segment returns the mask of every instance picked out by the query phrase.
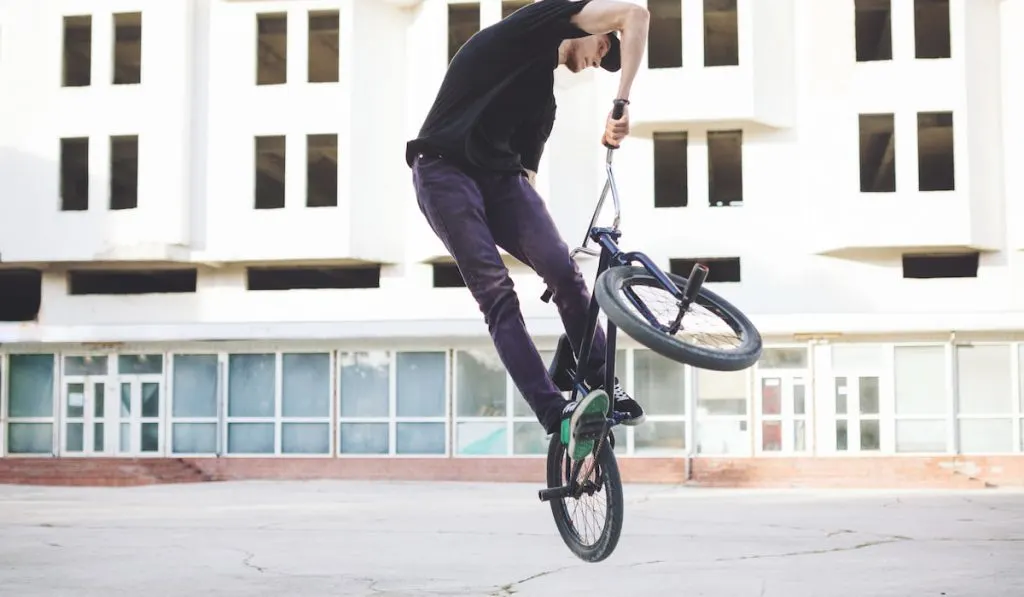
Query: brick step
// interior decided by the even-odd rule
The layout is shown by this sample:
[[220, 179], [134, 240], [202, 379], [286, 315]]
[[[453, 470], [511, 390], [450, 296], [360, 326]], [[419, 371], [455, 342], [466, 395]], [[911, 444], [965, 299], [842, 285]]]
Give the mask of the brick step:
[[76, 485], [123, 486], [162, 483], [191, 483], [209, 481], [214, 479], [189, 462], [181, 459], [171, 458], [53, 458], [46, 459], [25, 458], [0, 458], [0, 483], [38, 485]]

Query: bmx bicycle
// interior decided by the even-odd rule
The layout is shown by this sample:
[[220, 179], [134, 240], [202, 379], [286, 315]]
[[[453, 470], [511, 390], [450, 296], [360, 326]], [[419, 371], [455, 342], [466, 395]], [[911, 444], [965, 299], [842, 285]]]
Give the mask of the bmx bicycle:
[[[752, 366], [761, 355], [762, 341], [759, 331], [737, 307], [703, 286], [709, 271], [705, 265], [695, 264], [687, 278], [663, 271], [642, 252], [623, 252], [619, 247], [620, 204], [612, 167], [613, 146], [606, 144], [606, 181], [582, 245], [571, 252], [571, 259], [581, 252], [600, 258], [580, 354], [575, 354], [566, 334], [561, 335], [548, 372], [559, 390], [572, 393], [570, 399], [577, 400], [593, 390], [584, 382], [600, 310], [607, 316], [604, 388], [609, 392], [615, 382], [616, 331], [620, 329], [639, 343], [673, 361], [718, 371], [738, 371]], [[621, 422], [611, 399], [603, 424], [581, 426], [576, 439], [594, 440], [593, 449], [584, 459], [574, 461], [567, 448], [570, 439], [565, 431], [551, 435], [546, 462], [547, 488], [539, 491], [539, 500], [549, 502], [560, 536], [573, 553], [583, 561], [598, 562], [608, 557], [617, 546], [623, 523], [623, 503], [621, 479], [613, 450], [615, 439], [611, 429]], [[610, 190], [615, 212], [612, 228], [594, 226]], [[721, 332], [702, 332], [689, 323], [703, 314], [719, 318]], [[574, 520], [585, 501], [593, 498], [603, 512], [583, 513], [584, 530]], [[622, 117], [625, 101], [614, 101], [613, 119]], [[720, 341], [718, 345], [703, 346], [690, 343], [700, 339]], [[656, 307], [664, 311], [664, 321], [651, 312]], [[605, 523], [595, 528], [594, 521], [603, 513]], [[540, 298], [548, 303], [552, 294], [549, 289]], [[600, 249], [586, 247], [591, 239]]]

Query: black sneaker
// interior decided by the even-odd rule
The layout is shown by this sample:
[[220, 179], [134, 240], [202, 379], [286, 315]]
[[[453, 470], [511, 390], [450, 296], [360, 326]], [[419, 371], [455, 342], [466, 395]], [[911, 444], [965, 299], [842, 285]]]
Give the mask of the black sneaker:
[[629, 426], [637, 426], [644, 422], [646, 415], [641, 405], [628, 395], [617, 381], [613, 391], [613, 397], [614, 403], [613, 410], [626, 416], [620, 423]]
[[567, 450], [573, 460], [580, 460], [584, 458], [593, 450], [594, 440], [604, 428], [607, 418], [609, 398], [604, 390], [598, 389], [591, 392], [579, 400], [568, 402], [563, 409], [561, 420], [561, 441], [567, 445]]

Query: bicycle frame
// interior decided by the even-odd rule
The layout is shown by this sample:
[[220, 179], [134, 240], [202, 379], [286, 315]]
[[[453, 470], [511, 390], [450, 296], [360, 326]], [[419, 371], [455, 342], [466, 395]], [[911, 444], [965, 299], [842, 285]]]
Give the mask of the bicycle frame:
[[[638, 262], [656, 279], [660, 286], [676, 298], [679, 311], [675, 321], [669, 326], [661, 325], [630, 288], [623, 289], [627, 298], [652, 326], [673, 335], [681, 326], [682, 318], [696, 297], [708, 274], [708, 268], [700, 263], [694, 265], [685, 288], [681, 290], [646, 254], [637, 251], [623, 252], [616, 242], [620, 237], [621, 207], [612, 167], [613, 148], [607, 148], [606, 164], [607, 179], [582, 244], [570, 253], [571, 260], [580, 252], [599, 258], [595, 281], [610, 267], [626, 267]], [[589, 360], [597, 327], [600, 307], [594, 292], [591, 296], [588, 311], [588, 318], [579, 355], [574, 355], [575, 366], [566, 372], [573, 374], [571, 384], [557, 384], [562, 391], [572, 391], [571, 400], [590, 392], [584, 381], [589, 373]], [[581, 485], [577, 480], [583, 461], [573, 462], [569, 485], [541, 490], [538, 495], [542, 501], [567, 497], [577, 497], [584, 491], [592, 492], [598, 488], [589, 481]], [[607, 321], [604, 389], [610, 392], [615, 384], [616, 326], [611, 320]], [[595, 225], [609, 191], [613, 200], [615, 214], [612, 227], [599, 227]], [[599, 449], [613, 427], [622, 422], [613, 409], [614, 400], [610, 400], [606, 426], [595, 445]], [[553, 293], [549, 289], [540, 297], [545, 303], [550, 301]], [[552, 370], [557, 370], [562, 364], [557, 351]], [[600, 249], [586, 247], [591, 239]]]

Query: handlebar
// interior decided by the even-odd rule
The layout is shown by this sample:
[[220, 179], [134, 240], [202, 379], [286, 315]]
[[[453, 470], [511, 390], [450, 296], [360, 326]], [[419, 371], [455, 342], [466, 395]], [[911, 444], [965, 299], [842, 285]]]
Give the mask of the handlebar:
[[[613, 151], [619, 146], [613, 146], [603, 139], [601, 140], [607, 149], [605, 170], [607, 175], [607, 179], [585, 235], [582, 245], [574, 249], [570, 254], [570, 258], [574, 258], [580, 252], [593, 256], [600, 256], [600, 250], [587, 247], [590, 237], [590, 233], [595, 224], [609, 190], [611, 191], [615, 213], [612, 228], [618, 232], [621, 213], [619, 198], [612, 168]], [[628, 100], [616, 99], [613, 103], [612, 118], [616, 120], [622, 117]]]

